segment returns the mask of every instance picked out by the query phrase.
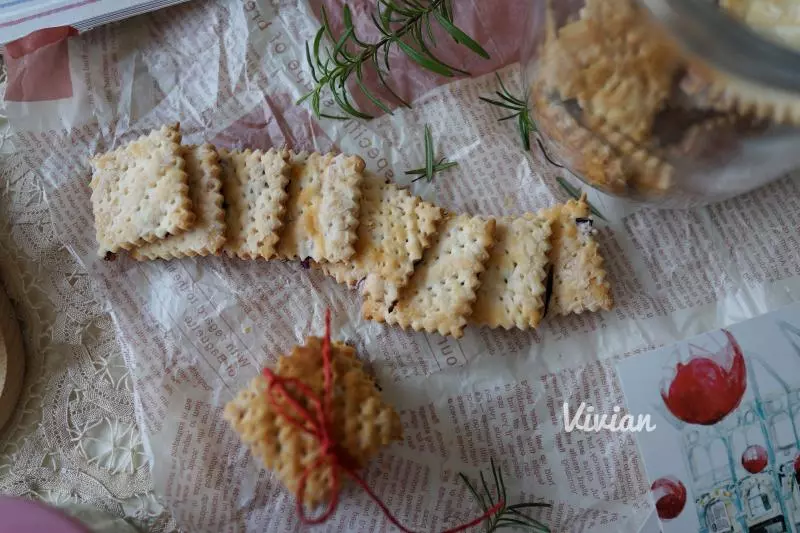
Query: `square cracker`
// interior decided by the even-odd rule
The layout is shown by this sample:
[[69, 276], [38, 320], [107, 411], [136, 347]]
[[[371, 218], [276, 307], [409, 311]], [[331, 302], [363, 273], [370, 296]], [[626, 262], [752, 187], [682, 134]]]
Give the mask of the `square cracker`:
[[189, 256], [204, 256], [218, 253], [225, 242], [225, 214], [221, 189], [219, 157], [215, 148], [210, 143], [199, 146], [182, 146], [182, 152], [186, 165], [185, 169], [188, 175], [189, 193], [195, 217], [194, 227], [186, 232], [142, 245], [131, 252], [135, 260], [177, 258]]
[[[335, 442], [344, 449], [354, 461], [357, 468], [362, 468], [386, 446], [395, 440], [402, 440], [403, 429], [399, 416], [393, 408], [383, 401], [373, 379], [365, 372], [352, 347], [333, 341], [331, 347], [334, 392], [332, 404], [332, 428]], [[321, 452], [319, 441], [290, 423], [284, 416], [278, 413], [268, 399], [269, 379], [260, 374], [226, 406], [224, 416], [256, 458], [260, 459], [266, 468], [272, 470], [290, 491], [298, 497], [299, 481], [307, 466], [316, 460]], [[321, 353], [322, 339], [311, 336], [303, 347], [295, 347], [291, 356], [280, 356], [275, 373], [281, 377], [298, 379], [311, 388], [318, 397], [323, 397], [324, 379]], [[307, 478], [303, 503], [310, 506], [329, 501], [331, 465], [327, 461], [313, 470]], [[313, 407], [308, 399], [298, 394], [291, 394], [307, 409], [313, 412]], [[291, 415], [297, 412], [281, 400], [283, 409]]]
[[92, 191], [91, 197], [97, 239], [99, 246], [98, 255], [104, 257], [108, 254], [164, 238], [169, 234], [177, 234], [189, 229], [194, 221], [189, 195], [185, 163], [180, 150], [181, 134], [177, 125], [165, 126], [112, 151], [98, 155], [91, 159], [93, 174], [90, 184]]
[[278, 254], [285, 259], [303, 259], [310, 258], [318, 262], [326, 261], [335, 262], [347, 260], [353, 255], [360, 208], [362, 174], [365, 165], [363, 160], [356, 156], [325, 154], [303, 152], [292, 156], [290, 185], [285, 226], [281, 234]]
[[435, 332], [460, 338], [463, 334], [463, 329], [471, 312], [479, 284], [479, 275], [484, 269], [494, 240], [495, 220], [487, 220], [467, 215], [448, 215], [441, 223], [437, 240], [424, 254], [407, 285], [401, 292], [399, 300], [392, 306], [380, 305], [370, 301], [365, 301], [361, 311], [365, 318], [395, 324], [418, 331]]
[[442, 209], [426, 202], [393, 184], [384, 182], [375, 176], [368, 176], [363, 183], [359, 222], [354, 254], [348, 261], [337, 263], [322, 263], [320, 268], [339, 282], [352, 286], [364, 279], [363, 293], [365, 298], [377, 304], [391, 305], [397, 301], [401, 289], [406, 285], [414, 270], [415, 263], [421, 259], [424, 251], [430, 246], [437, 224], [442, 216]]
[[521, 329], [537, 327], [542, 317], [546, 287], [548, 253], [550, 246], [551, 223], [548, 218], [531, 214], [526, 214], [520, 217], [504, 217], [496, 220], [495, 243], [491, 250], [486, 269], [481, 275], [470, 323], [483, 326], [510, 328], [515, 326]]
[[613, 304], [610, 285], [603, 267], [603, 260], [597, 243], [592, 237], [590, 211], [584, 195], [578, 200], [571, 200], [567, 203], [542, 210], [540, 213], [550, 219], [552, 224], [550, 259], [553, 274], [553, 287], [548, 309], [559, 316], [587, 311], [609, 310]]
[[259, 150], [229, 151], [222, 149], [220, 153], [223, 181], [222, 187], [226, 205], [227, 240], [224, 247], [225, 254], [245, 259], [254, 259], [258, 257], [270, 260], [275, 254], [287, 198], [286, 188], [289, 178], [288, 151], [271, 149], [265, 152]]

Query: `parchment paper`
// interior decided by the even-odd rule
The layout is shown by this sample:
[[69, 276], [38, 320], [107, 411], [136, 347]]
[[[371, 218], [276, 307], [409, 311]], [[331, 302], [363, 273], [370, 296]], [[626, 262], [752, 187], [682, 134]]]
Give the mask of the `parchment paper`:
[[[566, 172], [549, 165], [538, 151], [523, 153], [513, 124], [496, 121], [503, 113], [477, 99], [496, 90], [495, 70], [521, 95], [516, 49], [525, 29], [524, 2], [465, 2], [457, 4], [457, 23], [486, 47], [493, 59], [483, 61], [441, 36], [441, 58], [473, 72], [473, 78], [441, 79], [398, 57], [392, 72], [401, 94], [413, 100], [413, 107], [368, 121], [314, 121], [305, 107], [292, 104], [310, 86], [303, 46], [320, 25], [317, 16], [306, 1], [195, 1], [52, 44], [10, 63], [7, 108], [24, 161], [41, 176], [60, 236], [92, 274], [97, 290], [106, 298], [135, 383], [135, 406], [150, 457], [155, 486], [185, 531], [295, 531], [294, 499], [252, 459], [220, 416], [224, 404], [262, 368], [309, 335], [321, 333], [324, 308], [332, 308], [336, 336], [354, 342], [388, 398], [400, 411], [406, 439], [390, 448], [363, 473], [368, 483], [405, 524], [420, 531], [438, 531], [481, 514], [456, 474], [461, 470], [474, 479], [493, 456], [502, 467], [512, 502], [547, 501], [553, 506], [537, 515], [555, 531], [636, 532], [653, 516], [647, 485], [633, 438], [625, 434], [565, 433], [561, 403], [588, 401], [601, 413], [625, 404], [613, 365], [619, 358], [760, 314], [800, 298], [800, 183], [791, 177], [725, 203], [688, 211], [645, 211], [592, 192], [590, 199], [610, 222], [597, 222], [617, 305], [612, 312], [546, 319], [538, 331], [526, 333], [469, 328], [461, 341], [366, 323], [360, 319], [358, 295], [295, 262], [209, 258], [137, 264], [123, 255], [113, 262], [97, 260], [90, 201], [88, 155], [114, 147], [164, 122], [180, 120], [186, 144], [207, 141], [230, 147], [287, 145], [297, 149], [338, 150], [360, 154], [375, 173], [408, 185], [404, 171], [423, 165], [422, 128], [429, 123], [439, 152], [460, 164], [430, 184], [414, 183], [413, 192], [455, 211], [487, 215], [525, 213], [567, 199], [554, 180]], [[389, 527], [378, 509], [359, 489], [346, 488], [336, 517], [319, 530], [342, 531], [382, 530]], [[372, 1], [350, 3], [363, 29]], [[331, 14], [341, 13], [341, 3], [331, 0], [324, 2]]]

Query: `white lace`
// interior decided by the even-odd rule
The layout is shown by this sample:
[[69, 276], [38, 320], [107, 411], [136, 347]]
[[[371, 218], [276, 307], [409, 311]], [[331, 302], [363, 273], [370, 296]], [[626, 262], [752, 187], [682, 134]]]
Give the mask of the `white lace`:
[[[131, 381], [123, 361], [110, 318], [91, 293], [88, 275], [56, 238], [43, 191], [32, 173], [21, 171], [24, 166], [10, 144], [6, 119], [0, 115], [0, 280], [13, 304], [24, 336], [27, 359], [23, 391], [14, 416], [0, 436], [0, 493], [40, 499], [61, 506], [89, 505], [128, 521], [143, 531], [175, 531], [177, 526], [153, 494], [148, 464], [134, 416]], [[4, 93], [5, 71], [0, 76], [0, 94]]]

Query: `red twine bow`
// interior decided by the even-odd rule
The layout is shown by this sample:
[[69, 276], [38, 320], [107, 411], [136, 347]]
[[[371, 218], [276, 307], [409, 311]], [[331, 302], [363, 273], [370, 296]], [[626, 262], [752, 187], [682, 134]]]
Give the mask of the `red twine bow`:
[[[267, 368], [262, 371], [268, 382], [267, 390], [270, 406], [296, 428], [312, 436], [320, 443], [321, 453], [317, 460], [308, 466], [300, 477], [296, 505], [297, 513], [302, 523], [312, 525], [324, 523], [334, 514], [338, 505], [341, 486], [339, 473], [344, 472], [358, 484], [380, 508], [388, 520], [404, 533], [415, 533], [402, 525], [392, 514], [387, 507], [356, 472], [358, 466], [346, 450], [341, 447], [335, 440], [332, 429], [332, 409], [333, 383], [331, 356], [330, 323], [330, 310], [326, 310], [325, 319], [325, 334], [322, 346], [324, 388], [322, 400], [308, 385], [298, 379], [279, 376]], [[307, 479], [312, 472], [326, 462], [331, 466], [331, 497], [325, 512], [317, 518], [309, 518], [305, 513], [303, 503]], [[503, 507], [504, 502], [500, 501], [481, 516], [465, 524], [444, 531], [443, 533], [456, 533], [477, 525], [493, 515]], [[293, 385], [296, 391], [304, 396], [313, 409], [306, 409], [285, 387], [289, 384]], [[288, 413], [278, 401], [280, 396], [299, 416]]]

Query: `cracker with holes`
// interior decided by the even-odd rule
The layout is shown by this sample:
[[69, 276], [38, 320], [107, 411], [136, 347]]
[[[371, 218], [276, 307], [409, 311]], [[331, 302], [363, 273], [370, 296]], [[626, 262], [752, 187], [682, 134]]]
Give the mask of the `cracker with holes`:
[[[396, 440], [402, 440], [402, 427], [399, 416], [392, 407], [383, 401], [373, 379], [366, 374], [352, 347], [334, 341], [331, 346], [333, 383], [332, 414], [332, 427], [334, 439], [355, 463], [356, 468], [361, 469], [386, 446]], [[260, 374], [226, 406], [225, 416], [242, 440], [267, 469], [271, 469], [291, 492], [298, 495], [300, 477], [309, 465], [320, 457], [320, 441], [290, 424], [275, 408], [268, 398], [268, 378]], [[303, 347], [295, 347], [290, 356], [280, 356], [274, 373], [284, 378], [296, 378], [312, 389], [318, 398], [323, 398], [324, 381], [321, 338], [309, 337]], [[307, 478], [303, 503], [310, 506], [329, 501], [331, 494], [331, 463], [324, 462], [312, 470]], [[305, 409], [313, 410], [309, 401], [295, 393]], [[286, 411], [293, 417], [294, 411]]]
[[180, 234], [170, 236], [164, 239], [145, 244], [133, 250], [132, 255], [136, 260], [177, 258], [189, 256], [204, 256], [218, 253], [225, 242], [225, 214], [221, 189], [219, 157], [215, 148], [210, 143], [199, 146], [182, 146], [182, 155], [186, 164], [185, 169], [188, 176], [189, 194], [196, 219], [192, 228]]
[[603, 266], [603, 260], [597, 243], [593, 238], [592, 222], [589, 216], [591, 211], [583, 195], [579, 200], [571, 200], [565, 204], [542, 210], [541, 214], [551, 219], [552, 227], [550, 262], [552, 266], [553, 286], [548, 309], [559, 316], [587, 311], [609, 310], [613, 304], [610, 285]]
[[323, 263], [320, 268], [339, 282], [352, 286], [364, 279], [363, 292], [364, 298], [375, 305], [392, 304], [398, 300], [400, 290], [406, 285], [414, 270], [415, 263], [422, 259], [423, 252], [430, 246], [437, 224], [443, 215], [441, 209], [416, 197], [392, 184], [385, 183], [375, 176], [369, 176], [363, 183], [359, 222], [354, 255], [347, 261], [339, 263]]
[[482, 326], [525, 329], [537, 327], [543, 314], [547, 272], [546, 268], [550, 246], [551, 223], [548, 218], [531, 214], [526, 214], [520, 217], [504, 217], [496, 220], [495, 239], [485, 271], [480, 275], [480, 285], [470, 318], [470, 323]]
[[484, 270], [494, 239], [495, 221], [464, 215], [449, 215], [441, 222], [436, 241], [424, 254], [422, 260], [416, 267], [407, 286], [402, 290], [398, 301], [392, 307], [365, 300], [362, 310], [364, 318], [395, 324], [418, 331], [435, 332], [460, 338], [463, 334], [463, 329], [471, 312], [479, 284], [479, 276]]
[[337, 262], [347, 260], [353, 255], [359, 216], [362, 176], [365, 165], [363, 160], [356, 156], [310, 153], [306, 152], [292, 155], [291, 166], [291, 176], [285, 226], [281, 234], [278, 254], [285, 259], [303, 259], [310, 258], [318, 262]]
[[220, 154], [223, 182], [222, 187], [226, 205], [226, 221], [227, 229], [224, 250], [226, 254], [244, 259], [254, 259], [260, 257], [268, 260], [275, 255], [287, 199], [286, 189], [289, 179], [289, 151], [271, 149], [267, 152], [246, 150], [242, 152], [221, 150]]
[[122, 249], [128, 250], [142, 244], [183, 232], [191, 228], [194, 221], [184, 160], [181, 154], [181, 135], [177, 124], [172, 126], [165, 126], [112, 151], [95, 156], [91, 161], [93, 174], [90, 186], [92, 190], [91, 199], [94, 217], [99, 257], [105, 257]]

